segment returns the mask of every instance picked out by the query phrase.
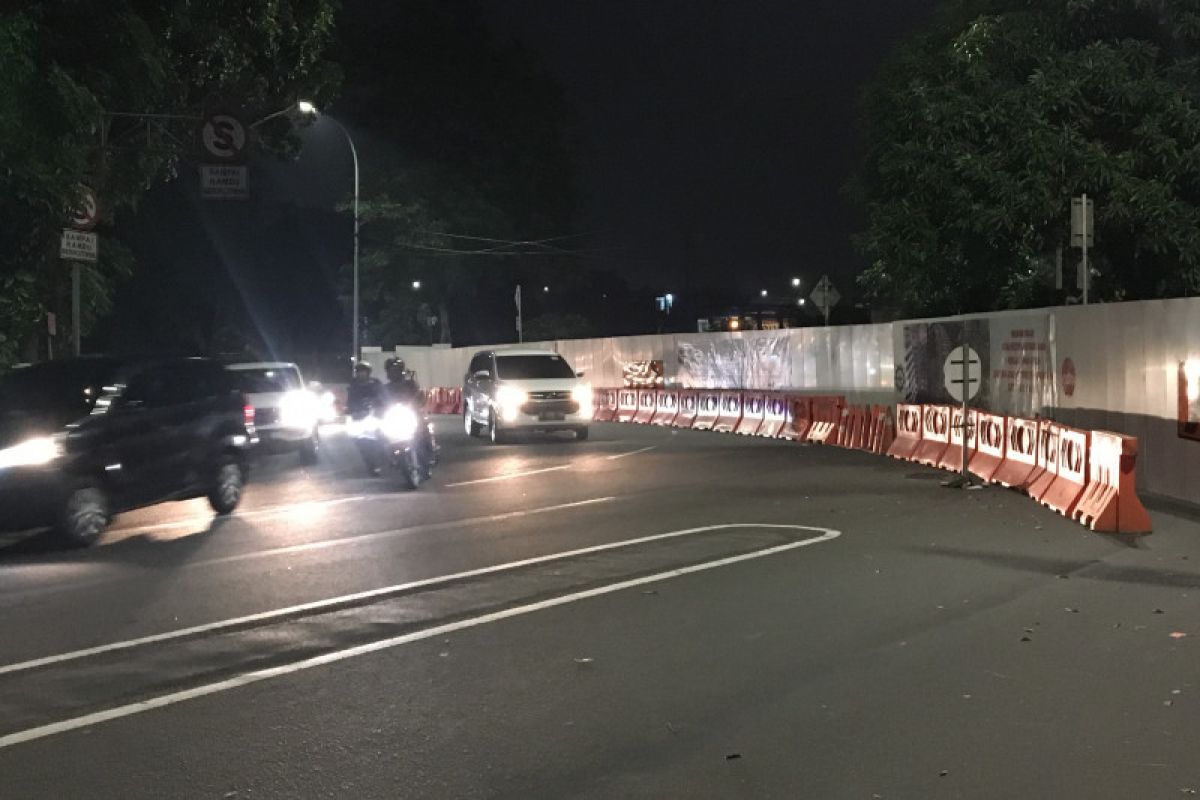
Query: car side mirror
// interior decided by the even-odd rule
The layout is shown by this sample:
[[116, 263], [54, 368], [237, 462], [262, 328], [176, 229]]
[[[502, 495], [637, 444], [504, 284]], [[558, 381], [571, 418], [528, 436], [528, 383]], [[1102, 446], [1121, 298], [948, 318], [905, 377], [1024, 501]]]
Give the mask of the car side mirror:
[[585, 377], [585, 372], [583, 371], [579, 371], [575, 373], [576, 377], [581, 379]]
[[491, 376], [490, 372], [487, 370], [479, 370], [474, 373], [472, 377], [477, 380], [489, 380]]

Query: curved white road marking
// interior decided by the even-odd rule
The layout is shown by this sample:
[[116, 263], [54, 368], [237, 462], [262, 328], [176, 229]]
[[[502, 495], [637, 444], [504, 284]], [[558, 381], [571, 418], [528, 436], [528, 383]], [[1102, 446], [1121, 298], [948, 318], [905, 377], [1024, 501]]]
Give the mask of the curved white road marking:
[[566, 464], [556, 466], [531, 470], [512, 472], [490, 477], [445, 484], [445, 488], [451, 488], [509, 480], [526, 476], [564, 470], [572, 468], [573, 464]]
[[656, 449], [657, 445], [640, 448], [636, 450], [605, 456], [606, 460], [614, 460], [650, 451]]
[[[681, 530], [540, 557], [484, 569], [475, 574], [511, 569], [517, 566], [700, 533], [729, 529], [783, 529], [819, 532], [815, 537], [606, 585], [457, 621], [410, 633], [328, 653], [279, 666], [245, 673], [220, 681], [77, 717], [0, 736], [1, 749], [238, 688], [243, 686], [454, 632], [644, 585], [717, 568], [832, 540], [840, 536], [840, 531], [818, 527], [787, 524], [747, 523], [729, 523]], [[429, 582], [452, 580], [457, 576], [442, 576]]]

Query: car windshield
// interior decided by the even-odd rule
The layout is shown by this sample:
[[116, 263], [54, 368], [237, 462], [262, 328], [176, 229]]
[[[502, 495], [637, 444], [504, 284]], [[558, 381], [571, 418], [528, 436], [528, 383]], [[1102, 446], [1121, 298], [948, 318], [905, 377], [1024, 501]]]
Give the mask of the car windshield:
[[497, 356], [497, 377], [502, 380], [543, 379], [551, 379], [574, 378], [575, 374], [569, 365], [560, 355], [510, 355], [512, 356]]
[[301, 388], [301, 382], [298, 373], [294, 368], [282, 367], [272, 368], [238, 369], [234, 371], [240, 389], [244, 392], [252, 394], [257, 393], [278, 393]]
[[116, 365], [112, 361], [98, 359], [79, 361], [74, 360], [46, 362], [27, 367], [18, 368], [0, 377], [0, 426], [9, 427], [35, 422], [44, 427], [59, 427], [90, 413], [104, 386], [112, 380]]

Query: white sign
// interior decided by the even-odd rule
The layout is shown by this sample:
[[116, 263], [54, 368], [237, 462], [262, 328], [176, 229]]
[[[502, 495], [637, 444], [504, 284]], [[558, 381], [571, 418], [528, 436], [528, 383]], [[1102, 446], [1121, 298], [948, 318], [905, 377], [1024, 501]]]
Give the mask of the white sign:
[[80, 186], [82, 197], [80, 206], [71, 213], [70, 226], [76, 229], [85, 231], [92, 230], [98, 222], [98, 204], [94, 193], [88, 186]]
[[201, 132], [202, 143], [206, 151], [214, 157], [224, 160], [236, 160], [245, 148], [247, 143], [246, 129], [238, 119], [228, 114], [214, 114], [204, 122]]
[[67, 260], [93, 262], [98, 261], [98, 235], [91, 232], [86, 232], [69, 229], [63, 229], [60, 247], [60, 258]]
[[978, 354], [970, 347], [965, 347], [965, 371], [964, 367], [964, 348], [960, 346], [952, 350], [945, 362], [943, 368], [944, 384], [947, 392], [958, 402], [964, 402], [964, 382], [966, 385], [965, 400], [973, 399], [978, 393], [982, 384], [982, 365]]
[[810, 298], [818, 308], [824, 309], [836, 306], [842, 297], [830, 280], [825, 274], [815, 286]]
[[203, 197], [214, 198], [236, 198], [243, 199], [248, 197], [248, 167], [241, 165], [200, 165], [200, 192]]
[[[1085, 196], [1072, 198], [1071, 211], [1071, 246], [1076, 247], [1083, 247], [1085, 231], [1087, 247], [1094, 247], [1094, 200]], [[1086, 198], [1086, 216], [1084, 210], [1084, 204]]]

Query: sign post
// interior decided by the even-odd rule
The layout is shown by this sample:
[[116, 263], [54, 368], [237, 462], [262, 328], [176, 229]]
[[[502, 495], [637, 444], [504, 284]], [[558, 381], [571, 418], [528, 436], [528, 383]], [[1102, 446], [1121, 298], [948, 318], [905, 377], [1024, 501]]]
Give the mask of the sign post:
[[822, 309], [825, 326], [829, 325], [830, 311], [840, 300], [840, 294], [834, 286], [827, 275], [823, 275], [815, 286], [810, 298], [818, 308]]
[[69, 227], [63, 230], [60, 246], [60, 258], [71, 262], [71, 313], [73, 354], [78, 357], [81, 353], [81, 261], [95, 263], [98, 259], [98, 235], [92, 231], [98, 221], [98, 204], [94, 193], [89, 187], [81, 186], [82, 198], [80, 206], [72, 215], [69, 221]]
[[519, 283], [516, 288], [514, 299], [515, 299], [516, 315], [516, 329], [518, 336], [518, 342], [523, 343], [522, 305], [521, 286]]
[[962, 410], [961, 431], [962, 450], [961, 471], [959, 476], [942, 484], [949, 488], [979, 489], [983, 487], [973, 482], [968, 469], [971, 434], [968, 401], [976, 396], [982, 384], [982, 363], [977, 353], [968, 346], [964, 338], [964, 343], [949, 354], [943, 367], [944, 383], [947, 392], [956, 400], [961, 402]]
[[1081, 261], [1079, 277], [1077, 281], [1077, 288], [1082, 289], [1082, 302], [1085, 306], [1089, 303], [1090, 283], [1090, 270], [1088, 260], [1088, 247], [1094, 245], [1094, 204], [1084, 192], [1079, 198], [1072, 198], [1071, 229], [1071, 245], [1081, 249]]
[[237, 117], [226, 113], [212, 113], [203, 121], [200, 132], [200, 138], [206, 159], [221, 162], [216, 164], [208, 163], [200, 164], [200, 194], [207, 198], [230, 198], [243, 199], [248, 197], [248, 169], [241, 162], [248, 142], [247, 129]]

